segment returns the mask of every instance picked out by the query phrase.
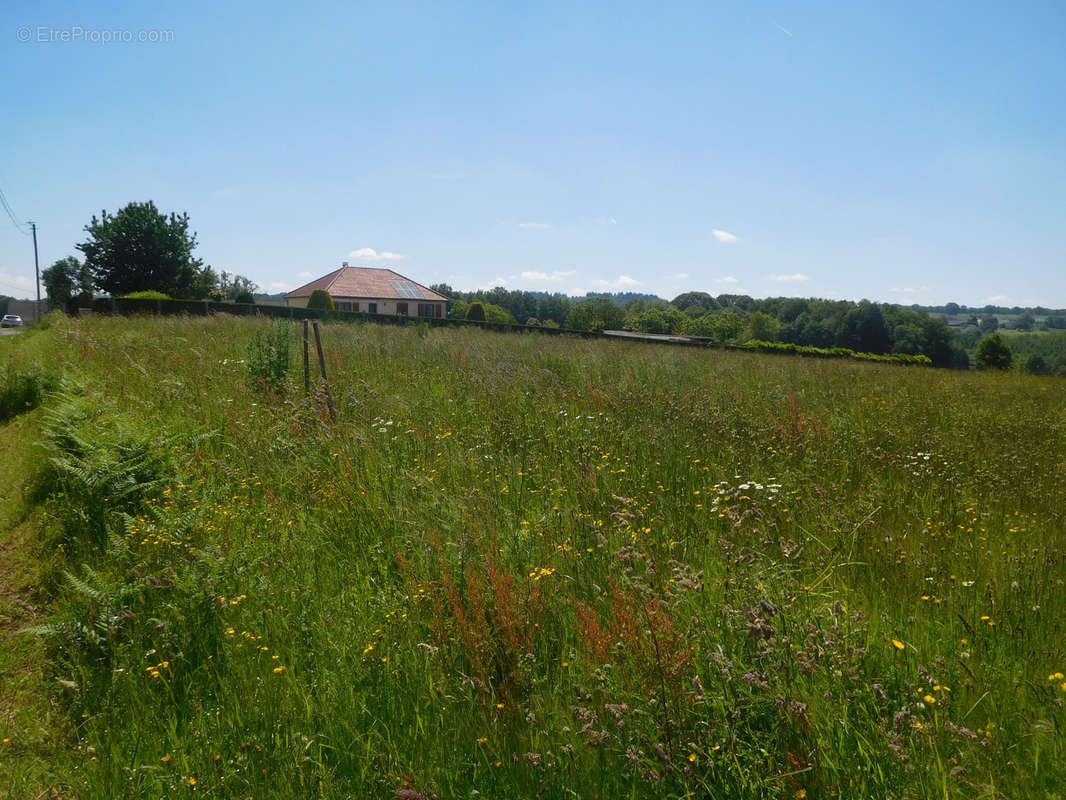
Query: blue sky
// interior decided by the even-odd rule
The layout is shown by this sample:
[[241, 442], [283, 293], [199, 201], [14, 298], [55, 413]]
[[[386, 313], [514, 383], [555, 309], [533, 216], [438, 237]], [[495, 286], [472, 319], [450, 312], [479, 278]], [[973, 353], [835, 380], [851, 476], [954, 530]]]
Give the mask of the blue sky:
[[[236, 3], [8, 2], [0, 10], [0, 59], [4, 80], [0, 185], [19, 219], [38, 222], [42, 268], [75, 251], [92, 214], [151, 199], [163, 210], [187, 211], [199, 238], [198, 255], [217, 269], [247, 275], [269, 291], [293, 288], [346, 262], [393, 268], [424, 284], [446, 282], [461, 290], [494, 285], [547, 291], [635, 290], [671, 297], [688, 290], [930, 303], [1066, 306], [1066, 9], [1062, 2], [728, 3]], [[0, 211], [0, 292], [29, 296], [33, 285], [32, 243]]]

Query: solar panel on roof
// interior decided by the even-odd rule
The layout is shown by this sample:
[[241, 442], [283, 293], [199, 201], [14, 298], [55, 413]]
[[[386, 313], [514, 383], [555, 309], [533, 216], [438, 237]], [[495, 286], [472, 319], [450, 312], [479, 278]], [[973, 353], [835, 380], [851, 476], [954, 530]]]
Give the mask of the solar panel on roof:
[[419, 287], [412, 282], [407, 280], [391, 280], [390, 283], [400, 297], [411, 299], [422, 299], [423, 295]]

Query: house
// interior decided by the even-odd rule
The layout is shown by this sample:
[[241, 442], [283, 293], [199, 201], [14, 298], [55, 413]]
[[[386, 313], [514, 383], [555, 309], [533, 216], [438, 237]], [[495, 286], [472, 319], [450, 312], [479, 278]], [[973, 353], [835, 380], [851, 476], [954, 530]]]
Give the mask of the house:
[[326, 290], [332, 296], [337, 310], [345, 311], [430, 318], [446, 318], [448, 298], [425, 287], [389, 269], [361, 267], [351, 267], [345, 262], [340, 268], [290, 292], [285, 295], [286, 306], [305, 308], [313, 291], [320, 289]]

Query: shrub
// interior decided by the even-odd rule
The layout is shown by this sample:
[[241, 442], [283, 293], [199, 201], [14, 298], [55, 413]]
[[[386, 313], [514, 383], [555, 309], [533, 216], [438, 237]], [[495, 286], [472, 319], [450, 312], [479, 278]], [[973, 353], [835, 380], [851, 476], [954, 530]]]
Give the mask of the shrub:
[[312, 293], [308, 301], [307, 308], [313, 310], [322, 310], [331, 311], [335, 310], [335, 304], [331, 294], [327, 291], [323, 289], [315, 289]]
[[1010, 348], [997, 331], [985, 337], [978, 345], [976, 356], [976, 364], [978, 369], [994, 369], [1007, 370], [1012, 364], [1012, 353]]
[[478, 321], [482, 322], [486, 321], [485, 305], [480, 301], [472, 301], [467, 310], [466, 319], [472, 321]]
[[238, 293], [234, 298], [234, 302], [240, 304], [255, 304], [254, 295], [249, 291], [245, 290]]
[[169, 300], [173, 299], [167, 294], [154, 290], [145, 290], [130, 293], [122, 296], [122, 297], [130, 299], [153, 300]]
[[267, 327], [256, 331], [249, 346], [247, 357], [247, 368], [252, 384], [258, 387], [266, 387], [277, 393], [281, 392], [285, 384], [290, 365], [290, 326], [285, 320], [276, 320]]
[[1024, 365], [1024, 370], [1028, 373], [1036, 375], [1051, 375], [1051, 368], [1043, 357], [1038, 354], [1031, 354], [1027, 359]]

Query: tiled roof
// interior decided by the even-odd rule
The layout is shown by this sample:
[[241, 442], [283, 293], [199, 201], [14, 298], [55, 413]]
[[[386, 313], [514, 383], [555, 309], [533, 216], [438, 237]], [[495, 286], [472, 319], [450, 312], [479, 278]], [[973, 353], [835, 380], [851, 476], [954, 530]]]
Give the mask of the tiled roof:
[[286, 294], [286, 298], [308, 297], [315, 289], [325, 289], [335, 298], [355, 298], [439, 301], [447, 302], [447, 298], [389, 269], [341, 266], [342, 267]]

